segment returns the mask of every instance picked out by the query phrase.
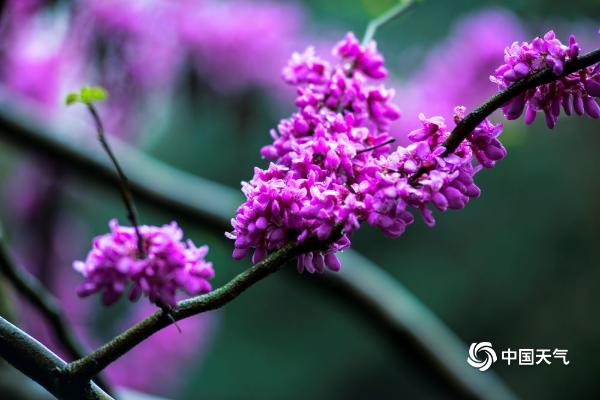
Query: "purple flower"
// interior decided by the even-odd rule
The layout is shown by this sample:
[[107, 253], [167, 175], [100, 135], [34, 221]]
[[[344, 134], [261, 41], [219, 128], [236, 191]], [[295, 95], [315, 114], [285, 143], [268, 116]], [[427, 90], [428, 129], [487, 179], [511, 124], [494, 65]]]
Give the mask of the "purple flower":
[[212, 263], [203, 260], [208, 252], [208, 246], [196, 247], [190, 240], [182, 242], [183, 233], [175, 222], [161, 227], [147, 226], [139, 226], [143, 241], [145, 255], [139, 255], [137, 237], [133, 228], [119, 226], [115, 219], [110, 222], [111, 233], [94, 238], [93, 247], [85, 261], [75, 261], [73, 267], [86, 278], [77, 292], [82, 297], [102, 291], [103, 304], [109, 305], [117, 301], [126, 289], [132, 283], [129, 299], [135, 301], [143, 294], [149, 297], [150, 301], [158, 305], [172, 306], [176, 304], [176, 292], [179, 288], [191, 295], [209, 292], [212, 288], [208, 280], [214, 276]]
[[488, 9], [464, 16], [457, 20], [444, 40], [428, 50], [423, 64], [419, 66], [406, 82], [402, 82], [402, 95], [397, 100], [403, 112], [403, 118], [392, 124], [392, 134], [402, 141], [406, 140], [405, 132], [415, 129], [418, 124], [417, 116], [421, 113], [442, 116], [447, 122], [452, 120], [454, 107], [460, 104], [472, 109], [495, 93], [495, 89], [487, 82], [491, 71], [498, 65], [499, 55], [514, 38], [523, 36], [523, 28], [515, 15], [506, 10], [498, 9]]
[[7, 1], [5, 13], [7, 18], [3, 18], [0, 22], [0, 29], [2, 29], [2, 59], [0, 65], [0, 80], [15, 97], [28, 105], [32, 105], [39, 112], [47, 114], [56, 109], [58, 103], [57, 99], [61, 97], [61, 75], [69, 63], [75, 61], [74, 57], [64, 44], [65, 38], [65, 30], [62, 24], [44, 17], [40, 12], [43, 2], [34, 0], [18, 1]]
[[238, 0], [231, 1], [213, 0], [193, 1], [185, 0], [178, 3], [176, 27], [180, 42], [189, 54], [200, 77], [214, 89], [223, 92], [238, 92], [255, 87], [271, 89], [275, 88], [280, 89], [277, 79], [279, 66], [286, 60], [298, 40], [303, 20], [303, 9], [298, 5], [265, 0], [258, 1]]
[[[578, 116], [585, 114], [596, 119], [600, 118], [600, 107], [593, 97], [600, 97], [600, 64], [567, 75], [554, 82], [531, 89], [507, 103], [503, 108], [505, 116], [511, 120], [519, 118], [525, 110], [525, 124], [533, 123], [539, 111], [544, 112], [546, 123], [549, 128], [553, 128], [558, 120], [562, 107], [566, 115], [571, 115], [573, 109]], [[549, 31], [543, 38], [537, 37], [530, 43], [526, 42], [516, 42], [505, 49], [504, 64], [497, 68], [494, 75], [490, 77], [491, 81], [497, 84], [499, 89], [505, 89], [515, 82], [544, 69], [550, 68], [555, 75], [563, 75], [565, 63], [579, 55], [580, 47], [573, 35], [570, 36], [568, 45], [564, 44], [557, 39], [553, 31]]]
[[[38, 205], [21, 211], [12, 203], [11, 212], [17, 211], [18, 217], [12, 224], [20, 229], [13, 244], [20, 263], [31, 268], [31, 272], [44, 282], [60, 302], [66, 318], [80, 339], [90, 348], [96, 348], [108, 339], [153, 313], [155, 308], [148, 302], [141, 302], [127, 307], [126, 314], [115, 315], [113, 311], [98, 310], [96, 304], [81, 301], [73, 289], [79, 282], [79, 277], [61, 266], [73, 259], [79, 250], [85, 248], [86, 230], [79, 219], [62, 212], [51, 228], [44, 228], [39, 219], [48, 207], [42, 203], [56, 201], [48, 195], [48, 183], [39, 175], [46, 171], [34, 171], [32, 165], [22, 165], [19, 171], [22, 179], [11, 186], [15, 189], [17, 183], [27, 186], [29, 190], [40, 192], [31, 194], [37, 199], [33, 204]], [[219, 322], [216, 313], [204, 313], [195, 317], [177, 321], [182, 333], [174, 327], [163, 329], [147, 339], [106, 369], [110, 383], [118, 387], [127, 387], [156, 394], [168, 395], [182, 386], [187, 368], [198, 364], [210, 346]], [[30, 317], [39, 313], [24, 299], [16, 304], [26, 330], [64, 359], [71, 359], [41, 318]], [[109, 311], [112, 323], [101, 336], [92, 329]], [[141, 365], [145, 366], [144, 373], [130, 373]], [[51, 229], [51, 240], [49, 244], [44, 229]], [[32, 232], [31, 225], [40, 228]]]
[[232, 223], [234, 230], [226, 235], [235, 241], [234, 259], [244, 258], [253, 250], [253, 262], [258, 262], [271, 252], [278, 249], [291, 240], [304, 240], [313, 234], [323, 241], [330, 237], [336, 225], [343, 224], [344, 235], [324, 251], [306, 254], [298, 258], [298, 271], [323, 272], [326, 268], [336, 271], [341, 267], [334, 253], [350, 246], [348, 235], [359, 226], [364, 204], [357, 196], [357, 187], [362, 170], [372, 158], [385, 154], [390, 149], [387, 129], [391, 121], [399, 118], [399, 112], [392, 102], [394, 92], [382, 86], [371, 86], [370, 79], [383, 79], [387, 73], [383, 65], [383, 57], [375, 51], [375, 43], [362, 47], [351, 32], [334, 50], [339, 59], [332, 64], [315, 55], [314, 49], [310, 48], [303, 53], [295, 53], [283, 73], [283, 80], [297, 88], [296, 111], [290, 118], [281, 121], [277, 129], [272, 131], [273, 144], [264, 147], [261, 152], [264, 157], [273, 161], [267, 170], [256, 169], [254, 178], [242, 187], [247, 200], [239, 209]]
[[[506, 156], [507, 152], [503, 145], [497, 138], [502, 132], [503, 128], [502, 124], [494, 125], [486, 118], [466, 139], [470, 144], [471, 149], [479, 164], [486, 168], [491, 168], [495, 166], [495, 162], [501, 160]], [[466, 111], [464, 107], [455, 107], [455, 120], [457, 124], [464, 118]]]
[[[232, 221], [233, 230], [225, 235], [235, 241], [233, 258], [240, 259], [252, 254], [254, 264], [292, 240], [305, 241], [310, 235], [322, 240], [330, 238], [335, 226], [343, 226], [343, 236], [323, 251], [313, 251], [297, 258], [298, 272], [338, 271], [341, 267], [335, 253], [351, 246], [349, 236], [365, 222], [380, 228], [385, 235], [395, 237], [400, 236], [414, 219], [411, 210], [419, 210], [428, 225], [435, 224], [430, 204], [442, 211], [463, 208], [471, 198], [479, 196], [480, 192], [472, 178], [482, 167], [490, 167], [507, 153], [497, 139], [502, 127], [485, 120], [453, 154], [446, 155], [442, 144], [449, 134], [443, 118], [420, 116], [422, 127], [407, 135], [413, 143], [406, 147], [392, 148], [388, 127], [400, 115], [392, 100], [394, 92], [382, 86], [372, 86], [371, 79], [383, 79], [386, 75], [382, 56], [375, 51], [375, 44], [362, 47], [351, 33], [333, 51], [341, 59], [330, 63], [316, 56], [313, 49], [295, 54], [283, 73], [285, 81], [297, 87], [297, 111], [271, 132], [273, 143], [264, 147], [260, 153], [272, 162], [266, 170], [256, 168], [253, 179], [241, 186], [247, 200], [241, 205]], [[457, 108], [455, 122], [462, 118], [465, 109]]]
[[384, 59], [382, 55], [377, 52], [376, 43], [373, 41], [366, 46], [368, 47], [362, 47], [360, 43], [353, 33], [351, 32], [346, 35], [344, 40], [338, 44], [334, 50], [334, 54], [352, 62], [346, 68], [352, 68], [360, 71], [370, 78], [375, 79], [382, 79], [387, 77], [388, 73], [384, 66]]
[[[359, 186], [361, 190], [359, 198], [364, 197], [366, 215], [363, 219], [373, 225], [380, 227], [387, 236], [396, 237], [402, 234], [407, 225], [414, 221], [409, 209], [419, 210], [427, 225], [432, 226], [436, 224], [429, 206], [433, 206], [442, 212], [448, 209], [463, 209], [470, 199], [479, 196], [481, 190], [474, 184], [473, 177], [483, 166], [493, 166], [493, 162], [499, 160], [506, 152], [496, 139], [503, 127], [494, 125], [486, 119], [453, 153], [446, 155], [442, 144], [449, 135], [443, 117], [427, 118], [421, 114], [422, 128], [411, 132], [408, 136], [412, 143], [374, 161], [374, 166]], [[459, 107], [456, 111], [455, 122], [460, 121], [465, 108]], [[500, 154], [494, 151], [499, 144]], [[476, 158], [480, 165], [474, 164]]]

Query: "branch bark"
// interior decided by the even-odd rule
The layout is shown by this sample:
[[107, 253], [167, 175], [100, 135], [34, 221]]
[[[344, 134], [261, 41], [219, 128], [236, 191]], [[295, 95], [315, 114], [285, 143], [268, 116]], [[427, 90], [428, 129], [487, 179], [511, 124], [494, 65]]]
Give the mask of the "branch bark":
[[[179, 170], [145, 155], [120, 143], [116, 143], [116, 151], [127, 170], [134, 195], [148, 203], [178, 216], [203, 225], [221, 233], [230, 228], [229, 219], [243, 199], [238, 191]], [[485, 382], [484, 376], [495, 377], [491, 371], [473, 376], [468, 381], [459, 377], [460, 373], [448, 364], [451, 360], [455, 366], [463, 362], [467, 347], [455, 345], [448, 354], [438, 354], [436, 349], [451, 345], [455, 336], [444, 324], [431, 314], [428, 320], [400, 313], [394, 318], [386, 318], [376, 304], [396, 304], [400, 306], [424, 308], [408, 291], [392, 290], [388, 292], [373, 291], [354, 300], [369, 309], [368, 316], [378, 321], [378, 326], [386, 326], [385, 332], [396, 332], [395, 344], [420, 342], [417, 352], [425, 349], [426, 359], [431, 361], [431, 371], [435, 371], [440, 379], [450, 383], [461, 382], [459, 389], [468, 397], [474, 397], [470, 394], [480, 391], [476, 388]], [[50, 130], [43, 124], [20, 112], [8, 98], [0, 100], [0, 137], [26, 150], [52, 157], [69, 166], [70, 171], [102, 184], [119, 184], [109, 162], [91, 144], [89, 140], [74, 140], [82, 136], [62, 134], [59, 130]], [[323, 279], [334, 284], [343, 283], [353, 288], [357, 294], [362, 292], [360, 280], [354, 279], [352, 270], [344, 270], [337, 274], [327, 274]], [[510, 391], [498, 380], [496, 386], [504, 389], [495, 392], [492, 385], [484, 398], [508, 398], [502, 394]], [[417, 331], [426, 329], [431, 320], [437, 322], [437, 335], [415, 336]], [[365, 266], [361, 273], [367, 276], [380, 274], [379, 268]], [[344, 255], [346, 260], [361, 257], [349, 249]], [[157, 328], [168, 321], [157, 322], [145, 321]], [[157, 313], [150, 318], [163, 319]]]
[[[21, 295], [27, 299], [43, 316], [48, 322], [56, 338], [64, 348], [69, 356], [76, 360], [82, 358], [86, 352], [83, 346], [74, 333], [70, 330], [67, 322], [63, 317], [62, 311], [56, 298], [50, 293], [46, 289], [33, 275], [29, 274], [25, 268], [17, 266], [10, 253], [4, 241], [2, 229], [0, 226], [0, 271]], [[93, 378], [105, 391], [111, 392], [110, 387], [100, 375]]]
[[78, 381], [85, 381], [96, 375], [110, 364], [156, 332], [177, 321], [197, 314], [222, 307], [239, 296], [243, 292], [259, 281], [282, 268], [285, 264], [302, 254], [310, 251], [325, 250], [329, 244], [338, 240], [342, 234], [341, 226], [337, 226], [330, 237], [325, 241], [320, 241], [315, 238], [310, 238], [303, 242], [294, 242], [271, 254], [264, 259], [238, 275], [224, 285], [207, 294], [198, 296], [179, 302], [177, 306], [169, 311], [161, 310], [124, 332], [89, 355], [68, 365], [67, 370], [73, 380]]
[[69, 380], [69, 376], [65, 372], [67, 363], [39, 342], [0, 316], [0, 356], [24, 374], [34, 380], [59, 399], [70, 400], [113, 400], [110, 396], [89, 380], [80, 384], [74, 384]]
[[563, 73], [557, 76], [548, 68], [527, 77], [515, 83], [509, 87], [497, 93], [480, 106], [466, 116], [454, 129], [446, 140], [443, 145], [446, 148], [445, 155], [452, 153], [460, 144], [475, 128], [495, 111], [512, 99], [524, 93], [529, 90], [542, 85], [550, 83], [570, 74], [600, 62], [600, 48], [577, 58], [566, 62]]
[[[492, 398], [511, 398], [510, 392], [490, 374], [467, 374], [464, 369], [466, 349], [446, 327], [432, 315], [416, 316], [427, 311], [417, 300], [393, 286], [382, 289], [382, 280], [377, 285], [377, 290], [364, 290], [364, 280], [377, 279], [378, 269], [364, 268], [357, 272], [345, 271], [339, 274], [329, 274], [324, 279], [339, 286], [341, 292], [366, 310], [370, 318], [390, 330], [400, 341], [407, 340], [415, 346], [416, 351], [430, 358], [435, 369], [467, 397]], [[83, 398], [63, 393], [64, 386], [72, 388], [78, 385], [57, 385], [65, 379], [59, 372], [64, 370], [70, 381], [83, 384], [85, 398], [110, 398], [93, 384], [86, 380], [155, 332], [173, 322], [162, 310], [153, 315], [120, 335], [91, 354], [68, 365], [42, 345], [5, 320], [0, 318], [0, 354], [24, 373], [36, 380], [59, 398]], [[133, 190], [136, 195], [157, 206], [221, 230], [228, 228], [228, 220], [241, 200], [237, 192], [178, 171], [121, 146], [122, 159], [127, 161]], [[46, 133], [26, 118], [16, 119], [6, 110], [12, 108], [9, 102], [7, 107], [0, 107], [0, 135], [18, 145], [50, 155], [70, 165], [79, 172], [102, 182], [119, 183], [110, 166], [102, 157], [73, 140], [53, 133]], [[181, 302], [171, 313], [176, 321], [195, 314], [223, 306], [260, 280], [281, 268], [287, 261], [310, 249], [306, 243], [289, 245], [239, 275], [226, 285], [208, 294]], [[531, 76], [498, 93], [468, 115], [455, 128], [445, 143], [448, 153], [454, 151], [473, 129], [494, 111], [511, 99], [537, 86], [551, 82], [559, 78], [546, 69]], [[577, 71], [600, 61], [600, 49], [565, 63], [564, 75]], [[346, 252], [345, 265], [350, 260], [361, 260], [352, 252]]]

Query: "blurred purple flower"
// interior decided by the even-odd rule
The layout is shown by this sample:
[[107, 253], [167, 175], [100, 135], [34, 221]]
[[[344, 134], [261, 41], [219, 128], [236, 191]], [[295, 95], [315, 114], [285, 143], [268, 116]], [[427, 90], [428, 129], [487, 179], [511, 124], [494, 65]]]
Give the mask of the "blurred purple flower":
[[422, 66], [406, 82], [399, 85], [401, 89], [397, 100], [404, 117], [393, 124], [392, 131], [398, 138], [405, 138], [406, 132], [416, 128], [417, 115], [422, 112], [429, 115], [439, 115], [450, 121], [453, 118], [452, 111], [457, 104], [461, 104], [470, 109], [483, 101], [494, 93], [494, 88], [490, 87], [488, 77], [501, 60], [501, 54], [507, 43], [511, 43], [515, 37], [523, 37], [523, 29], [517, 18], [507, 10], [492, 9], [479, 12], [462, 17], [456, 22], [445, 40], [431, 49]]
[[[81, 62], [79, 66], [86, 83], [92, 82], [101, 85], [107, 89], [111, 95], [108, 101], [99, 106], [104, 116], [104, 121], [108, 131], [119, 136], [134, 137], [144, 125], [144, 118], [153, 114], [148, 111], [155, 105], [152, 99], [168, 97], [177, 78], [184, 53], [178, 45], [176, 31], [171, 25], [175, 19], [174, 3], [163, 0], [133, 1], [126, 2], [111, 0], [81, 0], [72, 11], [68, 42], [69, 48], [81, 55]], [[156, 29], [160, 25], [164, 29]]]
[[299, 5], [266, 1], [254, 2], [245, 0], [223, 1], [210, 0], [202, 1], [183, 0], [179, 1], [155, 0], [125, 2], [114, 0], [80, 0], [71, 7], [52, 7], [41, 1], [29, 0], [23, 3], [13, 0], [7, 3], [6, 16], [1, 22], [3, 35], [0, 39], [0, 81], [16, 96], [32, 102], [46, 117], [54, 117], [62, 104], [66, 92], [87, 83], [101, 84], [111, 93], [109, 100], [100, 106], [109, 133], [130, 137], [158, 114], [151, 111], [171, 97], [180, 82], [186, 61], [191, 61], [200, 79], [217, 91], [232, 93], [258, 88], [276, 96], [287, 89], [278, 80], [278, 70], [299, 41], [303, 12]]
[[143, 91], [160, 89], [174, 82], [183, 54], [177, 42], [176, 30], [172, 26], [176, 16], [175, 3], [163, 0], [133, 1], [126, 2], [115, 0], [84, 0], [75, 13], [71, 35], [76, 37], [91, 59], [94, 52], [98, 52], [98, 46], [103, 47], [103, 53], [95, 64], [96, 71], [91, 71], [91, 75], [104, 81], [98, 82], [107, 86], [112, 95], [118, 88], [135, 88], [143, 93]]
[[183, 0], [179, 9], [178, 27], [182, 44], [186, 47], [200, 75], [213, 89], [226, 92], [239, 91], [254, 87], [283, 88], [278, 79], [280, 66], [283, 65], [299, 40], [303, 11], [298, 5], [290, 3], [283, 4], [274, 1], [222, 0], [205, 0], [200, 3], [192, 0]]
[[16, 98], [36, 107], [45, 114], [53, 113], [62, 102], [57, 100], [61, 97], [62, 86], [65, 82], [62, 75], [66, 72], [66, 67], [74, 60], [65, 45], [66, 29], [66, 20], [58, 18], [53, 19], [41, 12], [33, 12], [37, 7], [27, 8], [28, 13], [15, 7], [12, 0], [7, 6], [5, 17], [2, 21], [2, 28], [0, 68], [0, 80]]
[[[109, 366], [106, 371], [111, 382], [116, 385], [156, 394], [167, 395], [178, 388], [186, 380], [186, 373], [181, 371], [190, 371], [185, 367], [196, 365], [203, 356], [213, 336], [216, 322], [214, 313], [204, 313], [177, 322], [181, 332], [174, 326], [167, 327], [153, 335]], [[137, 307], [120, 328], [125, 329], [138, 322], [156, 310], [149, 304], [145, 303]]]

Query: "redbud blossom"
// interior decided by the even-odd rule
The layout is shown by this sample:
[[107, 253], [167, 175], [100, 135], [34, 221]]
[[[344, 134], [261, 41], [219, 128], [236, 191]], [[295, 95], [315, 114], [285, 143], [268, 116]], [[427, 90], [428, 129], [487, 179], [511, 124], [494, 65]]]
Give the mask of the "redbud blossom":
[[[547, 126], [552, 129], [558, 120], [562, 107], [566, 115], [570, 115], [574, 110], [577, 115], [586, 114], [595, 119], [600, 118], [600, 107], [594, 98], [600, 97], [600, 63], [567, 75], [553, 82], [531, 89], [510, 101], [503, 108], [504, 114], [510, 120], [519, 118], [525, 110], [525, 124], [533, 123], [539, 111], [544, 111]], [[579, 56], [580, 48], [574, 36], [570, 36], [568, 45], [563, 44], [555, 35], [553, 31], [549, 31], [543, 38], [537, 37], [531, 42], [514, 43], [505, 49], [504, 64], [497, 68], [494, 75], [490, 77], [491, 81], [498, 84], [499, 89], [504, 89], [516, 82], [532, 74], [550, 67], [555, 75], [563, 75], [564, 63]]]
[[[260, 153], [272, 162], [266, 170], [256, 168], [253, 179], [241, 186], [247, 199], [232, 220], [233, 232], [225, 234], [235, 241], [234, 258], [242, 259], [251, 253], [254, 264], [292, 240], [305, 241], [310, 235], [324, 241], [332, 235], [335, 226], [343, 226], [343, 236], [323, 251], [314, 251], [297, 258], [298, 270], [310, 272], [338, 271], [341, 266], [335, 253], [351, 246], [349, 236], [363, 221], [380, 228], [385, 235], [395, 237], [400, 236], [414, 219], [410, 209], [418, 209], [429, 226], [435, 223], [429, 205], [442, 210], [463, 208], [470, 199], [481, 193], [473, 181], [473, 175], [483, 167], [491, 167], [507, 153], [496, 138], [503, 128], [484, 121], [453, 154], [446, 155], [442, 143], [449, 135], [443, 118], [421, 116], [422, 128], [407, 135], [413, 143], [407, 147], [392, 148], [388, 126], [401, 115], [392, 101], [394, 91], [381, 85], [374, 86], [372, 80], [386, 78], [387, 72], [374, 43], [363, 47], [351, 33], [332, 52], [339, 60], [332, 64], [316, 56], [313, 49], [294, 55], [283, 73], [284, 80], [297, 87], [296, 112], [289, 118], [281, 121], [277, 129], [272, 131], [273, 144], [264, 147]], [[456, 122], [462, 118], [463, 109], [457, 109]], [[474, 165], [475, 158], [482, 166]]]
[[204, 258], [208, 252], [208, 246], [196, 247], [191, 240], [183, 243], [183, 232], [175, 222], [161, 227], [149, 226], [140, 226], [139, 230], [143, 239], [143, 247], [146, 254], [140, 255], [138, 248], [138, 240], [133, 227], [120, 227], [115, 219], [110, 222], [111, 232], [97, 237], [93, 240], [93, 246], [85, 261], [75, 261], [73, 265], [75, 270], [81, 273], [85, 279], [77, 292], [82, 298], [101, 291], [103, 304], [110, 305], [117, 301], [130, 285], [129, 299], [135, 302], [143, 293], [152, 302], [160, 306], [174, 306], [176, 302], [176, 292], [181, 289], [191, 295], [209, 292], [211, 288], [209, 281], [214, 275], [212, 263], [205, 261]]

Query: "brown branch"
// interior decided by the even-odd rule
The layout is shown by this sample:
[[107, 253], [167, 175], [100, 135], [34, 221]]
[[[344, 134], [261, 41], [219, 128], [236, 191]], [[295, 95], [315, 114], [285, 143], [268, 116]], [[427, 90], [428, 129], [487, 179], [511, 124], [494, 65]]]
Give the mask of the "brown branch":
[[260, 280], [281, 269], [284, 265], [298, 256], [307, 252], [326, 249], [329, 244], [334, 242], [342, 236], [342, 229], [339, 225], [334, 228], [332, 235], [325, 241], [320, 241], [315, 238], [310, 238], [303, 242], [297, 242], [291, 243], [274, 252], [261, 261], [239, 274], [225, 285], [206, 294], [182, 301], [168, 313], [163, 310], [159, 311], [132, 327], [84, 358], [70, 363], [67, 368], [73, 380], [83, 382], [96, 375], [110, 364], [159, 330], [182, 319], [224, 306]]
[[112, 400], [112, 398], [92, 382], [88, 381], [81, 384], [76, 384], [70, 381], [69, 376], [66, 372], [67, 363], [42, 344], [0, 316], [0, 356], [24, 374], [34, 380], [59, 399], [70, 400]]
[[[134, 195], [148, 204], [181, 218], [213, 230], [219, 234], [231, 228], [229, 220], [243, 200], [240, 191], [185, 172], [146, 155], [121, 143], [115, 143], [128, 174]], [[447, 364], [455, 357], [456, 364], [463, 361], [467, 350], [465, 346], [459, 347], [453, 339], [455, 334], [429, 311], [427, 318], [419, 319], [413, 313], [400, 314], [395, 318], [385, 318], [376, 305], [384, 302], [384, 298], [395, 304], [408, 307], [425, 308], [420, 302], [406, 290], [394, 289], [364, 293], [360, 280], [380, 273], [380, 268], [374, 265], [361, 263], [362, 278], [354, 280], [352, 270], [344, 270], [337, 274], [326, 274], [323, 279], [334, 284], [344, 281], [358, 293], [362, 293], [360, 300], [369, 311], [369, 317], [378, 320], [378, 326], [386, 326], [384, 331], [397, 332], [393, 345], [398, 346], [418, 341], [422, 344], [415, 352], [425, 348], [425, 359], [418, 354], [417, 359], [431, 360], [429, 370], [437, 375], [440, 380], [464, 381], [461, 391], [470, 394], [484, 383], [484, 376], [493, 377], [493, 371], [471, 375], [470, 380], [461, 380], [458, 376], [460, 372]], [[14, 102], [0, 97], [0, 137], [21, 148], [45, 156], [50, 156], [68, 166], [70, 171], [93, 182], [105, 185], [119, 184], [113, 168], [106, 158], [87, 143], [74, 140], [72, 135], [51, 128], [16, 108]], [[415, 331], [430, 325], [432, 320], [436, 323], [436, 335], [414, 337]], [[344, 253], [345, 260], [353, 260], [361, 256], [351, 249]], [[449, 354], [437, 353], [438, 348], [447, 348]], [[497, 391], [490, 385], [489, 396], [493, 396]], [[496, 377], [496, 387], [506, 389]], [[363, 298], [370, 298], [370, 302], [364, 302]]]
[[[182, 215], [186, 215], [220, 230], [227, 227], [227, 219], [237, 204], [237, 194], [211, 183], [181, 173], [152, 161], [137, 153], [132, 152], [133, 157], [126, 157], [132, 166], [137, 164], [136, 175], [132, 188], [148, 200]], [[98, 158], [70, 143], [31, 129], [0, 114], [0, 133], [11, 133], [4, 136], [27, 147], [52, 153], [80, 167], [90, 176], [114, 182], [115, 178], [109, 166]], [[288, 260], [306, 250], [290, 245], [235, 278], [228, 284], [212, 293], [181, 302], [173, 314], [175, 321], [200, 312], [219, 307], [229, 302], [253, 284], [279, 269]], [[69, 370], [75, 377], [88, 378], [153, 333], [172, 322], [163, 311], [159, 311], [86, 357], [71, 364]], [[552, 82], [560, 78], [547, 69], [520, 81], [500, 92], [468, 115], [459, 123], [445, 143], [448, 152], [454, 151], [463, 140], [489, 115], [508, 101], [534, 87]], [[422, 320], [401, 319], [379, 320], [414, 340], [418, 334], [413, 325], [423, 324]], [[585, 68], [600, 61], [600, 49], [566, 63], [563, 75]], [[463, 380], [444, 362], [438, 362], [436, 366], [473, 393], [480, 381], [475, 378]], [[449, 335], [447, 331], [439, 338], [424, 339], [424, 348], [429, 350], [430, 355], [434, 360], [441, 361], [432, 349]], [[366, 307], [373, 308], [381, 296], [372, 291], [363, 300]], [[404, 297], [402, 301], [416, 301]], [[162, 180], [160, 188], [155, 184]], [[167, 176], [174, 179], [159, 179]], [[335, 282], [337, 277], [329, 276]], [[193, 205], [188, 199], [194, 199]], [[204, 207], [205, 203], [212, 206]], [[207, 191], [206, 186], [212, 187]]]
[[[50, 293], [46, 289], [39, 280], [32, 275], [28, 273], [26, 269], [17, 265], [13, 259], [4, 241], [2, 230], [0, 229], [0, 271], [14, 287], [17, 291], [39, 311], [48, 322], [56, 338], [64, 348], [69, 356], [76, 360], [82, 358], [87, 351], [75, 335], [69, 328], [68, 322], [64, 319], [62, 310], [56, 298]], [[111, 391], [110, 387], [103, 377], [97, 375], [94, 379], [104, 390], [110, 393]]]
[[[564, 68], [562, 75], [555, 75], [550, 67], [529, 76], [513, 84], [507, 88], [497, 93], [469, 114], [459, 122], [442, 145], [445, 149], [442, 157], [450, 154], [455, 151], [462, 142], [474, 131], [476, 127], [494, 112], [499, 109], [511, 100], [524, 93], [539, 86], [550, 83], [570, 74], [588, 67], [600, 62], [600, 48], [580, 57], [566, 62]], [[429, 170], [425, 167], [421, 167], [418, 171], [413, 174], [409, 179], [412, 184], [416, 184], [421, 176]]]
[[456, 150], [462, 141], [466, 139], [471, 132], [482, 122], [495, 111], [511, 100], [531, 89], [555, 81], [572, 73], [593, 65], [600, 62], [600, 48], [577, 58], [570, 60], [565, 63], [562, 75], [555, 75], [549, 67], [517, 82], [505, 89], [497, 93], [480, 106], [470, 113], [460, 122], [457, 125], [443, 144], [446, 148], [445, 155], [449, 154]]

